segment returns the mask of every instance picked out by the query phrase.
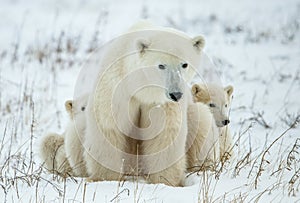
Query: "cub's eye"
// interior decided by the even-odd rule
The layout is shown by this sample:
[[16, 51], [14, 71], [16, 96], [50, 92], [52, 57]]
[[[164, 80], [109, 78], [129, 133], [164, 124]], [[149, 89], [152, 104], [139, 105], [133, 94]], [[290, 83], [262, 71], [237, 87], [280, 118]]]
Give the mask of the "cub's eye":
[[216, 105], [212, 103], [210, 103], [209, 106], [212, 107], [216, 107]]
[[82, 108], [81, 106], [81, 111], [84, 111], [85, 109], [84, 105]]
[[166, 68], [165, 65], [160, 64], [158, 65], [159, 69], [165, 69]]
[[182, 66], [182, 68], [187, 68], [188, 66], [188, 64], [187, 63], [183, 63]]
[[225, 108], [226, 107], [229, 105], [225, 104]]

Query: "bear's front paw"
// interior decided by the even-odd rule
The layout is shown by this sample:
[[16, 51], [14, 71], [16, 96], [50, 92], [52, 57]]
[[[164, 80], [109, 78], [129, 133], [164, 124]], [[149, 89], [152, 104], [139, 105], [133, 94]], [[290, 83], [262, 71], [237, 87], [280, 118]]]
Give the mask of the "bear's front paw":
[[85, 182], [89, 182], [90, 183], [102, 181], [101, 179], [92, 177], [89, 177], [85, 179]]

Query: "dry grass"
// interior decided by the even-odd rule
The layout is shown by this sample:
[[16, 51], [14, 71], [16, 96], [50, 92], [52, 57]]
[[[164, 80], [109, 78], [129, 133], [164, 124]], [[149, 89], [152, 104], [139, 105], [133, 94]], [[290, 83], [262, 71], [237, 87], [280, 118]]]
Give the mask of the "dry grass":
[[[94, 31], [85, 41], [82, 33], [71, 33], [66, 29], [53, 33], [51, 39], [36, 40], [33, 44], [27, 46], [22, 43], [20, 35], [12, 46], [0, 51], [0, 112], [1, 116], [0, 157], [0, 191], [4, 194], [3, 202], [49, 202], [48, 192], [56, 197], [49, 198], [55, 202], [97, 202], [97, 197], [102, 195], [101, 190], [92, 184], [86, 182], [82, 179], [62, 179], [55, 175], [49, 175], [38, 158], [38, 141], [45, 132], [53, 129], [63, 131], [64, 124], [63, 102], [58, 99], [62, 88], [73, 88], [59, 81], [59, 75], [65, 71], [71, 72], [78, 69], [88, 55], [99, 47], [103, 43], [101, 37], [108, 22], [108, 11], [104, 11], [99, 14]], [[270, 194], [276, 194], [273, 198], [274, 202], [278, 202], [286, 196], [299, 198], [300, 180], [300, 149], [299, 128], [300, 110], [291, 112], [289, 107], [294, 100], [290, 101], [292, 94], [299, 91], [300, 78], [298, 69], [295, 73], [288, 74], [277, 68], [271, 79], [287, 87], [284, 95], [285, 99], [282, 111], [275, 117], [270, 118], [267, 111], [257, 100], [259, 93], [252, 95], [253, 99], [248, 104], [238, 105], [233, 104], [232, 121], [239, 121], [234, 127], [234, 149], [236, 154], [233, 160], [220, 163], [214, 171], [196, 171], [199, 177], [197, 201], [205, 203], [216, 202], [262, 202], [264, 197]], [[223, 25], [216, 14], [192, 19], [191, 24], [187, 26], [185, 16], [181, 13], [180, 21], [176, 20], [170, 16], [166, 16], [166, 22], [175, 27], [187, 30], [191, 27], [213, 23], [219, 27], [232, 44], [239, 43], [235, 36], [243, 36], [244, 43], [255, 44], [271, 40], [278, 41], [283, 44], [293, 43], [299, 31], [299, 21], [293, 18], [291, 22], [281, 26], [279, 35], [268, 30], [259, 30], [255, 33], [250, 25]], [[159, 184], [154, 186], [149, 197], [145, 197], [149, 191], [145, 191], [146, 184], [139, 181], [135, 176], [131, 187], [119, 181], [114, 189], [113, 195], [106, 197], [106, 202], [120, 202], [124, 199], [133, 197], [133, 202], [161, 202], [155, 195], [160, 188]], [[218, 71], [230, 79], [241, 77], [243, 82], [251, 84], [256, 81], [267, 95], [274, 90], [260, 76], [252, 77], [243, 72], [230, 75], [235, 68], [233, 64], [219, 56], [214, 56], [217, 65], [221, 67]], [[233, 180], [244, 182], [222, 194], [217, 193], [227, 183], [222, 181], [229, 177]], [[151, 11], [144, 4], [140, 14], [147, 16], [151, 15]], [[258, 131], [260, 138], [261, 147], [256, 143]], [[71, 198], [67, 192], [71, 190], [76, 191]], [[286, 129], [281, 133], [280, 127], [283, 123]], [[213, 30], [208, 30], [206, 34], [213, 34]], [[239, 100], [241, 94], [236, 96], [235, 101]], [[12, 79], [11, 75], [15, 74], [16, 78]]]

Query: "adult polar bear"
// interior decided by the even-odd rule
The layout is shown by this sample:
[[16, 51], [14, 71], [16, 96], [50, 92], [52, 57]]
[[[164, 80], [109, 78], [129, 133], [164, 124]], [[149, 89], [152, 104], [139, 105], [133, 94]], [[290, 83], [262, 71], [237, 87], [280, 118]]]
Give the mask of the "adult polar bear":
[[168, 185], [181, 186], [186, 166], [185, 153], [185, 147], [187, 132], [187, 106], [192, 100], [186, 82], [191, 80], [194, 74], [194, 68], [199, 65], [201, 52], [204, 45], [204, 40], [201, 36], [191, 38], [181, 32], [168, 28], [157, 27], [145, 22], [140, 22], [132, 27], [129, 32], [118, 38], [104, 48], [104, 57], [100, 64], [100, 73], [94, 86], [88, 102], [86, 114], [86, 129], [84, 145], [85, 149], [84, 155], [89, 176], [88, 181], [111, 180], [120, 180], [125, 175], [137, 175], [144, 176], [150, 183], [163, 183]]

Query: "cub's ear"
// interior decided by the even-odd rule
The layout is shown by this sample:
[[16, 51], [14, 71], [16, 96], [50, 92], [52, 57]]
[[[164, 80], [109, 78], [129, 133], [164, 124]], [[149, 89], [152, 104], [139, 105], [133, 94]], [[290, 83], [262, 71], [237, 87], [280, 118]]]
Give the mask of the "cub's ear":
[[193, 45], [197, 51], [200, 51], [204, 48], [205, 44], [205, 38], [204, 40], [203, 36], [198, 36], [196, 37], [195, 37], [192, 39]]
[[201, 87], [197, 84], [195, 84], [192, 86], [192, 90], [190, 91], [192, 91], [192, 95], [194, 96], [201, 91]]
[[140, 39], [139, 41], [138, 39], [136, 46], [137, 44], [137, 48], [139, 52], [141, 55], [145, 53], [145, 51], [149, 48], [150, 44], [150, 42], [144, 39]]
[[66, 111], [70, 114], [72, 113], [73, 105], [73, 101], [71, 100], [67, 100], [65, 103], [65, 107]]
[[210, 96], [208, 90], [207, 88], [206, 90], [206, 87], [196, 84], [195, 83], [192, 87], [192, 94], [194, 102], [201, 102], [205, 103], [209, 102], [210, 98]]
[[233, 86], [229, 85], [225, 87], [224, 90], [229, 97], [232, 95], [234, 88], [233, 90]]

